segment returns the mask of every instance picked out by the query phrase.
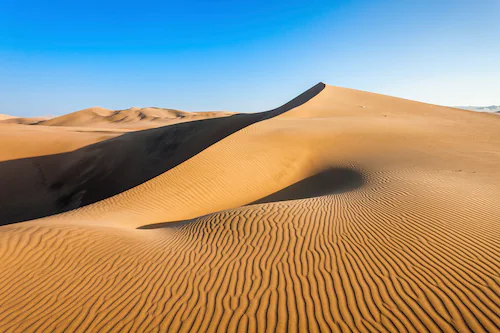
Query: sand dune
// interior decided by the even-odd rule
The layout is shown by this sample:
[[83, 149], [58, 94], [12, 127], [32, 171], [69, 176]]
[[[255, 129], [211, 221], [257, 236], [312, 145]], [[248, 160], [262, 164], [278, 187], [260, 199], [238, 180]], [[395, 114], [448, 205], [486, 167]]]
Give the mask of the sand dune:
[[98, 107], [92, 107], [61, 116], [49, 118], [21, 118], [11, 117], [3, 119], [0, 116], [0, 121], [4, 123], [12, 123], [30, 125], [77, 127], [84, 127], [89, 126], [94, 127], [117, 128], [143, 129], [163, 126], [171, 124], [202, 119], [206, 119], [224, 117], [235, 114], [231, 112], [189, 112], [177, 110], [152, 107], [144, 108], [139, 108], [133, 107], [129, 109], [119, 110], [114, 110]]
[[0, 123], [3, 124], [9, 124], [30, 125], [36, 125], [41, 123], [50, 118], [46, 117], [29, 117], [27, 118], [10, 116], [6, 115], [2, 115], [3, 117], [0, 116]]
[[0, 121], [11, 119], [16, 117], [4, 114], [0, 114]]
[[[302, 103], [316, 94], [325, 86], [319, 85], [281, 107], [271, 111], [253, 114], [239, 114], [227, 117], [175, 124], [170, 126], [125, 134], [118, 137], [81, 148], [72, 152], [6, 161], [0, 164], [0, 204], [3, 212], [0, 225], [51, 215], [87, 205], [125, 191], [161, 174], [187, 160], [201, 151], [229, 135], [253, 123], [267, 119], [287, 111], [298, 103]], [[27, 201], [31, 203], [27, 211], [26, 207]], [[13, 187], [17, 188], [15, 192], [9, 191]]]
[[[500, 330], [500, 124], [497, 116], [425, 104], [371, 93], [320, 84], [278, 109], [263, 113], [197, 121], [126, 134], [71, 151], [0, 162], [1, 224], [64, 212], [60, 214], [0, 227], [0, 331], [120, 332], [125, 331], [225, 331], [312, 332], [316, 331], [397, 332], [492, 332]], [[43, 165], [37, 176], [34, 165]], [[67, 207], [59, 205], [65, 197]]]

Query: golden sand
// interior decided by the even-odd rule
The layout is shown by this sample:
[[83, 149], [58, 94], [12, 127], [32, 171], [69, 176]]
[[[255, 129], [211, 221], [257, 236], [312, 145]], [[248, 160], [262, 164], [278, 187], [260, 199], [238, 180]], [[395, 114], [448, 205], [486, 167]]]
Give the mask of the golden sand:
[[[26, 125], [1, 124], [0, 205], [0, 281], [0, 332], [56, 331], [61, 332], [201, 332], [210, 331], [313, 332], [317, 331], [368, 332], [494, 332], [500, 330], [500, 117], [460, 110], [320, 84], [283, 107], [262, 114], [229, 116], [122, 134], [119, 129], [78, 131], [64, 127], [42, 127], [48, 130], [25, 130]], [[29, 140], [40, 140], [44, 148], [38, 157]]]

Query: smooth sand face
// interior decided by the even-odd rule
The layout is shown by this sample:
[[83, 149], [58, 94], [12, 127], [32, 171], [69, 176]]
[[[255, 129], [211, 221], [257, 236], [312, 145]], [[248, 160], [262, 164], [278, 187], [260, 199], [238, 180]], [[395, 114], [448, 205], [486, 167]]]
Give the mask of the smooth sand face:
[[[106, 180], [106, 164], [119, 183], [130, 183], [142, 161], [158, 166], [143, 183], [112, 196], [61, 214], [0, 227], [0, 331], [116, 331], [270, 331], [295, 331], [494, 332], [500, 329], [500, 121], [497, 116], [458, 110], [331, 86], [315, 90], [296, 107], [244, 122], [227, 119], [224, 127], [235, 127], [208, 147], [192, 143], [212, 139], [215, 133], [190, 125], [176, 132], [176, 148], [157, 155], [161, 139], [169, 136], [176, 127], [126, 134], [82, 149], [79, 162], [67, 170], [81, 170], [65, 181], [85, 180], [82, 196], [101, 182], [104, 193], [113, 185]], [[27, 208], [42, 201], [55, 205], [46, 194], [48, 182], [34, 186]], [[125, 151], [135, 167], [126, 168], [112, 163]], [[170, 162], [162, 165], [149, 159], [152, 154]], [[91, 144], [96, 132], [82, 133]], [[92, 156], [97, 151], [103, 152], [97, 160]], [[40, 176], [32, 175], [33, 182], [40, 182]], [[68, 152], [68, 146], [53, 149]], [[182, 152], [187, 158], [174, 160]], [[82, 139], [73, 149], [84, 146]], [[87, 178], [80, 174], [100, 175]]]

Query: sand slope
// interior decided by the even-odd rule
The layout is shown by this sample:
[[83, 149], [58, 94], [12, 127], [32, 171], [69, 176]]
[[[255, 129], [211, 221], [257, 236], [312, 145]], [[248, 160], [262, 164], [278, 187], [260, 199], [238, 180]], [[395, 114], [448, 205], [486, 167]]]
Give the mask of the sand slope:
[[[216, 142], [249, 125], [278, 115], [316, 95], [325, 86], [320, 84], [283, 106], [274, 110], [253, 114], [238, 114], [227, 117], [174, 124], [170, 126], [125, 134], [115, 138], [86, 146], [75, 151], [0, 162], [0, 225], [32, 219], [66, 211], [87, 205], [125, 191], [163, 173], [189, 159]], [[13, 187], [17, 188], [15, 192], [9, 191]], [[164, 188], [168, 191], [168, 185]]]
[[[343, 88], [319, 85], [291, 104], [238, 122], [228, 120], [221, 128], [232, 128], [205, 147], [185, 143], [192, 133], [198, 142], [214, 138], [214, 132], [186, 127], [178, 150], [161, 157], [167, 160], [179, 155], [190, 156], [158, 169], [166, 169], [138, 185], [84, 207], [42, 219], [0, 226], [0, 331], [173, 331], [302, 331], [494, 332], [500, 330], [500, 125], [498, 117], [415, 102]], [[112, 173], [118, 183], [129, 183], [136, 166], [127, 171]], [[104, 157], [92, 164], [96, 170], [113, 164], [112, 159]], [[137, 160], [132, 165], [148, 164], [147, 154], [132, 154]], [[97, 144], [115, 146], [124, 135]], [[148, 131], [126, 134], [135, 139], [153, 133]], [[107, 191], [111, 184], [103, 180], [101, 191]], [[65, 179], [64, 185], [79, 177], [74, 175]]]
[[0, 123], [0, 161], [13, 160], [22, 158], [40, 156], [68, 152], [75, 150], [94, 143], [118, 136], [129, 131], [120, 129], [103, 129], [88, 127], [59, 127], [55, 128], [42, 126], [31, 126], [15, 124], [8, 124]]

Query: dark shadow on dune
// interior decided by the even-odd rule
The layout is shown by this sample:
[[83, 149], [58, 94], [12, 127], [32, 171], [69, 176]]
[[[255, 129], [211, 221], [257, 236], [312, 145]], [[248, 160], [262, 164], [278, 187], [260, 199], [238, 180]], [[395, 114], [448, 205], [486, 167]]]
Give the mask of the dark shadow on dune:
[[[360, 187], [364, 184], [364, 179], [362, 174], [357, 170], [349, 168], [333, 168], [300, 181], [272, 194], [247, 205], [246, 206], [258, 204], [262, 204], [283, 201], [303, 199], [347, 192]], [[137, 229], [147, 229], [174, 228], [183, 226], [195, 221], [200, 217], [192, 219], [179, 221], [167, 222], [146, 225], [138, 227]]]
[[185, 220], [176, 221], [168, 222], [163, 222], [152, 224], [145, 225], [137, 227], [136, 229], [145, 230], [157, 229], [168, 228], [179, 228], [183, 226], [187, 225], [198, 220], [199, 219], [203, 217], [204, 216], [201, 216], [196, 218]]
[[122, 192], [141, 184], [177, 166], [212, 145], [230, 135], [250, 125], [279, 115], [308, 101], [322, 91], [325, 87], [324, 83], [319, 83], [289, 102], [274, 110], [251, 114], [238, 114], [226, 117], [194, 121], [141, 131], [129, 133], [66, 153], [0, 162], [0, 225], [29, 220], [59, 213], [94, 203]]
[[364, 182], [362, 174], [356, 170], [348, 168], [333, 168], [315, 175], [298, 182], [270, 195], [260, 199], [250, 204], [249, 205], [301, 199], [309, 198], [350, 191], [360, 187]]

